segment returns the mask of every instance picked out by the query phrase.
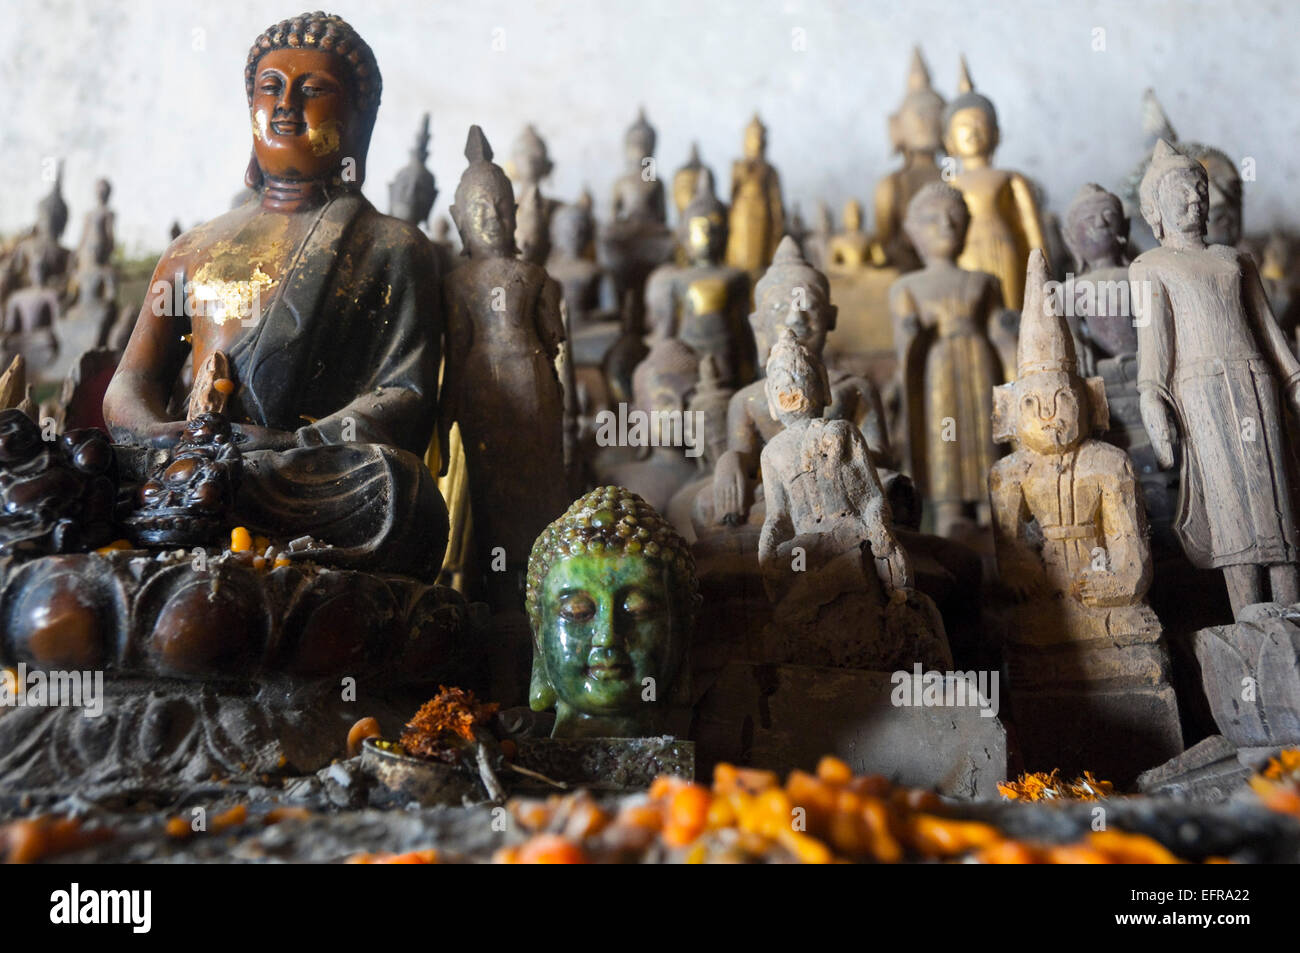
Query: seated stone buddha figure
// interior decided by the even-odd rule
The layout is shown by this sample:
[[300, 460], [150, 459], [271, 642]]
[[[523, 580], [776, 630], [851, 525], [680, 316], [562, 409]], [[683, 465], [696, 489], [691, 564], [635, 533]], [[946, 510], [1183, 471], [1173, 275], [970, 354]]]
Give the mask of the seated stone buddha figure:
[[343, 19], [314, 12], [275, 24], [255, 40], [244, 72], [254, 144], [247, 180], [259, 197], [176, 238], [157, 266], [149, 293], [104, 402], [104, 417], [117, 443], [169, 448], [183, 435], [187, 395], [176, 385], [188, 356], [198, 369], [220, 352], [228, 360], [233, 388], [226, 410], [244, 465], [244, 476], [232, 518], [254, 532], [285, 540], [308, 534], [323, 545], [306, 555], [323, 564], [424, 576], [437, 572], [447, 540], [447, 511], [421, 458], [434, 430], [441, 322], [435, 249], [416, 227], [378, 212], [361, 194], [367, 151], [381, 93], [381, 76], [370, 48]]

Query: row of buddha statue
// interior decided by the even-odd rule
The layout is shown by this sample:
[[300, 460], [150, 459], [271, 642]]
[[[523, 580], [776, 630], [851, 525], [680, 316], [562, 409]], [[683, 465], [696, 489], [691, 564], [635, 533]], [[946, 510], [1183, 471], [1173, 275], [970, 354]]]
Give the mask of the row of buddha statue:
[[[1300, 398], [1300, 367], [1259, 270], [1215, 202], [1240, 205], [1240, 191], [1215, 187], [1220, 154], [1158, 138], [1136, 184], [1137, 204], [1158, 245], [1136, 256], [1125, 198], [1086, 184], [1055, 226], [1025, 176], [993, 166], [998, 114], [962, 65], [958, 96], [945, 104], [916, 52], [903, 104], [888, 125], [903, 164], [877, 186], [873, 233], [854, 202], [837, 234], [824, 213], [811, 231], [787, 210], [761, 121], [751, 121], [725, 203], [697, 152], [671, 180], [676, 227], [668, 226], [668, 192], [654, 172], [655, 133], [643, 112], [625, 134], [626, 165], [599, 224], [589, 195], [568, 204], [542, 194], [553, 162], [531, 125], [503, 169], [481, 127], [471, 126], [448, 228], [423, 229], [439, 194], [428, 161], [429, 116], [381, 214], [360, 192], [383, 80], [370, 48], [343, 19], [316, 13], [278, 22], [255, 40], [244, 71], [254, 144], [244, 194], [228, 212], [177, 236], [160, 260], [102, 402], [113, 447], [75, 431], [51, 451], [13, 399], [0, 422], [3, 553], [37, 568], [0, 567], [20, 615], [7, 620], [6, 656], [52, 667], [88, 659], [150, 677], [229, 677], [231, 619], [257, 615], [237, 654], [240, 673], [349, 671], [365, 657], [418, 680], [414, 608], [438, 578], [488, 606], [490, 621], [474, 634], [494, 700], [555, 710], [557, 737], [633, 736], [661, 731], [677, 711], [707, 704], [710, 681], [727, 661], [867, 671], [1007, 664], [1026, 756], [1036, 764], [1112, 769], [1126, 779], [1182, 750], [1182, 729], [1161, 622], [1145, 599], [1156, 573], [1147, 510], [1192, 567], [1221, 569], [1238, 619], [1300, 602], [1289, 410]], [[270, 584], [239, 582], [247, 566], [170, 571], [143, 586], [129, 554], [195, 547], [220, 558], [233, 528], [268, 542]], [[105, 561], [104, 604], [78, 603], [55, 585], [73, 558]], [[9, 258], [43, 295], [41, 262], [58, 256], [56, 217]], [[114, 525], [128, 537], [120, 552], [93, 553]], [[93, 234], [112, 236], [105, 188]], [[247, 604], [215, 598], [217, 572]], [[42, 610], [51, 591], [79, 622]], [[1061, 249], [1074, 258], [1070, 282], [1058, 282]], [[299, 610], [271, 611], [291, 591]]]

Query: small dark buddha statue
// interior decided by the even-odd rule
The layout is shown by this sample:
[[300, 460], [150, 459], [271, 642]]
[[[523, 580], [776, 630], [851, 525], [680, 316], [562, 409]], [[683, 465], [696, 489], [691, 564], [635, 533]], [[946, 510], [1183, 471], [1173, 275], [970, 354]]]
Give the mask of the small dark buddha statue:
[[555, 706], [554, 738], [641, 737], [661, 734], [687, 654], [699, 598], [693, 558], [685, 542], [642, 498], [624, 488], [610, 486], [595, 489], [574, 502], [535, 542], [528, 564], [527, 607], [535, 645], [530, 705], [537, 712]]
[[558, 205], [550, 215], [550, 252], [546, 264], [547, 273], [560, 285], [567, 311], [572, 352], [576, 366], [598, 367], [618, 334], [619, 326], [615, 309], [602, 307], [604, 295], [609, 291], [607, 273], [593, 258], [592, 249], [595, 232], [591, 195], [585, 191], [576, 202]]
[[448, 352], [443, 384], [441, 431], [445, 447], [452, 422], [458, 423], [464, 440], [474, 531], [485, 572], [498, 548], [504, 551], [506, 572], [486, 572], [491, 601], [499, 611], [520, 610], [524, 569], [533, 539], [567, 506], [567, 480], [563, 449], [564, 399], [555, 361], [565, 337], [560, 309], [561, 290], [542, 267], [517, 257], [515, 199], [509, 178], [492, 160], [492, 150], [479, 126], [470, 128], [465, 155], [470, 162], [457, 187], [451, 213], [459, 231], [466, 259], [445, 281], [443, 290], [448, 326]]
[[0, 412], [0, 554], [29, 556], [72, 552], [106, 543], [111, 536], [116, 487], [114, 479], [114, 454], [103, 434], [97, 430], [72, 430], [63, 434], [54, 442], [43, 441], [40, 428], [22, 409], [10, 408]]
[[430, 137], [430, 114], [426, 112], [423, 116], [408, 162], [389, 185], [390, 215], [421, 228], [427, 221], [438, 194], [434, 175], [427, 167]]
[[60, 243], [68, 222], [69, 210], [62, 194], [62, 166], [60, 162], [50, 191], [38, 204], [36, 221], [33, 233], [21, 240], [10, 255], [0, 276], [0, 301], [4, 301], [11, 291], [31, 283], [37, 262], [41, 264], [45, 281], [62, 296], [72, 255], [71, 251]]
[[435, 424], [440, 322], [435, 248], [415, 226], [377, 212], [360, 192], [383, 81], [371, 50], [351, 26], [338, 17], [310, 12], [274, 25], [257, 38], [246, 61], [245, 84], [254, 143], [247, 179], [257, 197], [184, 234], [164, 254], [104, 402], [104, 418], [117, 442], [168, 449], [185, 438], [188, 395], [176, 387], [187, 357], [199, 368], [217, 351], [228, 356], [232, 389], [227, 410], [233, 439], [243, 458], [243, 480], [233, 518], [256, 533], [289, 540], [307, 534], [326, 544], [305, 554], [321, 564], [430, 577], [440, 566], [447, 535], [446, 509], [422, 460]]

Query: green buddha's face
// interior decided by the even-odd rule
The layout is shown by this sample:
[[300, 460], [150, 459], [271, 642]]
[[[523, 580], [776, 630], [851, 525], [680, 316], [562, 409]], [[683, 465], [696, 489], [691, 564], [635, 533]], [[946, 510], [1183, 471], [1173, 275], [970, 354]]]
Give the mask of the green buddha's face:
[[667, 701], [685, 646], [666, 568], [636, 555], [603, 556], [594, 554], [563, 559], [553, 565], [543, 582], [540, 604], [541, 648], [546, 677], [557, 698], [557, 737], [565, 733], [562, 723], [580, 716], [653, 720], [654, 707]]

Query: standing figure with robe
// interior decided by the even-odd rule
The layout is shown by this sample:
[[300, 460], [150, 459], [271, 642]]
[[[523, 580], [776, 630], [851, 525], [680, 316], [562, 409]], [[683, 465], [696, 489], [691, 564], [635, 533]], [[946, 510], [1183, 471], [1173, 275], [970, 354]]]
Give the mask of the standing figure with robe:
[[958, 97], [949, 103], [945, 115], [945, 143], [948, 154], [961, 161], [961, 171], [950, 183], [964, 195], [971, 219], [965, 244], [957, 263], [964, 269], [989, 272], [999, 279], [1007, 308], [1020, 310], [1027, 262], [1030, 250], [1044, 247], [1042, 223], [1032, 187], [1021, 173], [992, 167], [991, 161], [999, 143], [998, 119], [992, 102], [974, 90], [963, 58]]
[[1251, 256], [1228, 245], [1206, 245], [1209, 189], [1205, 166], [1160, 140], [1139, 188], [1142, 212], [1161, 245], [1135, 258], [1128, 271], [1138, 300], [1151, 302], [1138, 323], [1138, 383], [1141, 414], [1161, 468], [1174, 467], [1176, 445], [1181, 443], [1181, 492], [1174, 528], [1188, 558], [1198, 567], [1223, 569], [1234, 613], [1260, 601], [1290, 605], [1300, 601], [1300, 574], [1295, 502], [1294, 448], [1285, 416], [1300, 409], [1300, 364], [1275, 320]]
[[911, 475], [935, 512], [935, 533], [949, 536], [973, 506], [978, 524], [989, 524], [985, 485], [989, 469], [998, 457], [991, 430], [992, 388], [1006, 379], [1002, 363], [990, 337], [990, 322], [1002, 305], [999, 283], [992, 274], [961, 268], [957, 262], [970, 221], [961, 192], [943, 182], [927, 184], [910, 202], [904, 225], [911, 244], [923, 260], [924, 268], [901, 276], [890, 289], [890, 308], [895, 322], [903, 422]]

